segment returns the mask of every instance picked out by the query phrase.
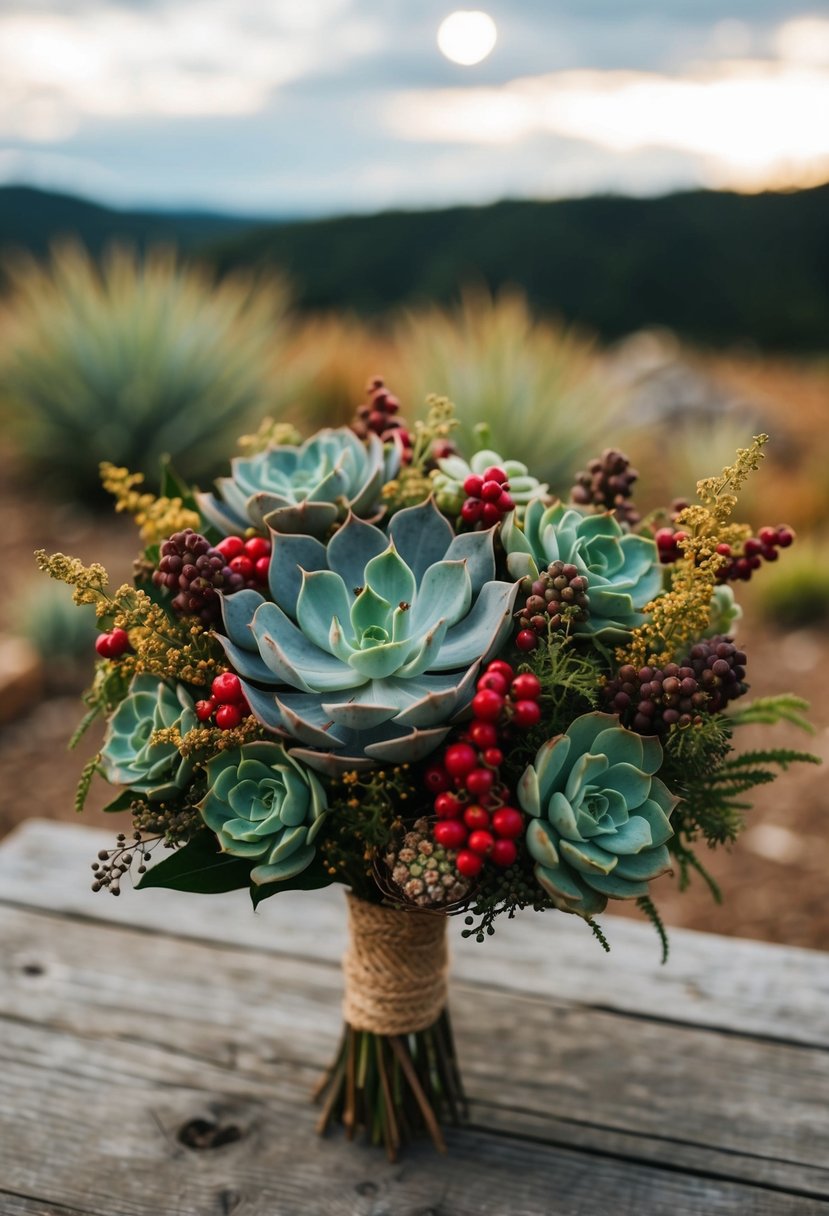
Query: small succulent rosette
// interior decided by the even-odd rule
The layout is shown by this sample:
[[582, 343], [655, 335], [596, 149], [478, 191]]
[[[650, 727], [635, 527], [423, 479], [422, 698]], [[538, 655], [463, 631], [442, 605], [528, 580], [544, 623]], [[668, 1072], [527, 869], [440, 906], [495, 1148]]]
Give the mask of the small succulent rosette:
[[[140, 674], [133, 679], [126, 695], [110, 718], [100, 758], [101, 767], [108, 781], [125, 786], [154, 802], [179, 796], [187, 789], [195, 770], [192, 760], [182, 756], [175, 741], [199, 726], [192, 698], [182, 685], [173, 687], [153, 676]], [[162, 731], [167, 732], [167, 738], [159, 741], [155, 736]]]

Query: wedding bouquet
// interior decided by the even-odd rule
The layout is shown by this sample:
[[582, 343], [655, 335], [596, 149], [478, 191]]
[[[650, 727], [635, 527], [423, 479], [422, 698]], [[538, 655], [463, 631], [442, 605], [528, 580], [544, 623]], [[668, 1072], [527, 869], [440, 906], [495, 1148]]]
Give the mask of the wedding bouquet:
[[339, 1053], [321, 1087], [322, 1127], [340, 1120], [351, 1135], [361, 1127], [393, 1157], [405, 1139], [427, 1131], [441, 1147], [440, 1122], [462, 1118], [464, 1101], [446, 1005], [446, 917], [464, 915], [467, 935], [483, 941], [499, 917], [525, 910], [574, 913], [607, 948], [598, 918], [611, 900], [633, 901], [667, 943], [650, 884], [669, 872], [684, 887], [692, 871], [705, 875], [700, 849], [733, 841], [742, 823], [745, 793], [805, 754], [783, 749], [736, 753], [734, 738], [746, 723], [802, 720], [803, 703], [784, 695], [746, 704], [746, 656], [732, 636], [739, 613], [732, 588], [793, 543], [789, 527], [764, 527], [757, 536], [733, 518], [737, 491], [762, 460], [766, 436], [758, 436], [722, 474], [698, 483], [696, 500], [640, 517], [631, 498], [637, 474], [620, 451], [608, 450], [579, 474], [566, 502], [506, 453], [456, 450], [451, 403], [430, 397], [426, 420], [409, 427], [382, 381], [374, 380], [350, 427], [323, 430], [304, 441], [290, 427], [265, 421], [211, 492], [192, 491], [166, 468], [159, 497], [143, 492], [141, 476], [105, 464], [101, 475], [119, 510], [133, 514], [143, 541], [133, 584], [110, 590], [104, 567], [40, 551], [40, 568], [74, 586], [76, 603], [95, 603], [101, 627], [96, 671], [78, 736], [99, 714], [106, 718], [105, 742], [81, 775], [78, 810], [96, 773], [121, 789], [107, 809], [129, 815], [130, 825], [93, 863], [93, 888], [118, 895], [127, 875], [138, 885], [207, 893], [247, 889], [255, 906], [279, 892], [341, 884], [348, 890], [351, 939], [345, 962], [345, 1029]]

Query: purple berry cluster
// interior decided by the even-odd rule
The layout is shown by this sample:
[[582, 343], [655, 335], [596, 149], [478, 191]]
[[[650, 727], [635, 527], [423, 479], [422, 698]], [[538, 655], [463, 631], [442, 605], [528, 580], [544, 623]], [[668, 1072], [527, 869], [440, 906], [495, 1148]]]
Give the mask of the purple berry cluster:
[[368, 401], [357, 408], [355, 417], [351, 424], [351, 429], [361, 438], [365, 439], [372, 432], [385, 441], [397, 440], [401, 444], [402, 458], [404, 464], [410, 463], [412, 458], [412, 436], [404, 422], [397, 416], [400, 410], [400, 402], [386, 387], [382, 378], [374, 377], [367, 386]]
[[717, 552], [728, 558], [728, 562], [718, 573], [719, 582], [734, 581], [749, 581], [754, 571], [762, 566], [763, 561], [776, 561], [779, 556], [778, 549], [790, 547], [796, 537], [794, 531], [784, 524], [777, 527], [766, 526], [760, 529], [758, 535], [750, 537], [744, 542], [742, 553], [733, 553], [731, 547], [725, 544], [717, 546]]
[[580, 573], [575, 565], [556, 560], [534, 580], [527, 578], [521, 582], [521, 594], [527, 597], [515, 615], [520, 630], [516, 642], [519, 648], [526, 651], [534, 648], [538, 637], [546, 636], [548, 629], [560, 629], [568, 619], [576, 622], [586, 620], [589, 616], [588, 579]]
[[224, 556], [205, 537], [190, 528], [174, 534], [162, 543], [158, 566], [153, 575], [154, 584], [175, 593], [171, 606], [178, 615], [196, 615], [207, 625], [213, 625], [220, 617], [219, 593], [230, 593], [247, 587], [250, 583], [244, 576], [231, 570]]
[[588, 463], [587, 469], [576, 474], [576, 481], [571, 491], [571, 501], [577, 505], [600, 507], [614, 512], [619, 522], [632, 527], [639, 523], [641, 517], [631, 501], [632, 487], [639, 475], [637, 470], [631, 467], [629, 459], [621, 452], [615, 449], [606, 449], [599, 458], [595, 458]]
[[683, 663], [667, 663], [664, 667], [646, 666], [638, 669], [628, 663], [620, 668], [616, 677], [605, 685], [604, 695], [610, 710], [618, 714], [624, 723], [640, 734], [648, 735], [665, 733], [673, 726], [689, 726], [703, 713], [720, 712], [728, 702], [746, 693], [745, 673], [746, 655], [736, 647], [731, 639], [719, 636], [697, 643]]

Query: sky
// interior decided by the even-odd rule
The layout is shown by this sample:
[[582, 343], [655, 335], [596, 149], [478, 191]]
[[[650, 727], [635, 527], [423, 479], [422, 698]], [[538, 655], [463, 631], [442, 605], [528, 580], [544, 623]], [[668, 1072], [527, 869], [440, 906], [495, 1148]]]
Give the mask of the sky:
[[495, 23], [498, 38], [490, 55], [474, 67], [452, 63], [437, 47], [437, 29], [456, 4], [445, 0], [0, 0], [0, 181], [25, 182], [85, 195], [120, 206], [193, 207], [258, 215], [322, 214], [490, 201], [504, 197], [557, 198], [607, 191], [641, 195], [699, 186], [753, 190], [811, 185], [829, 179], [829, 5], [802, 7], [794, 0], [475, 0]]

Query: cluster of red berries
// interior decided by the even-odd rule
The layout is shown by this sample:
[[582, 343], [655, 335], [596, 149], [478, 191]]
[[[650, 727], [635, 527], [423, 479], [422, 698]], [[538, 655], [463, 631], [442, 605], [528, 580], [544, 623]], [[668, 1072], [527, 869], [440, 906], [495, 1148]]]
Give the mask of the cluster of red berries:
[[687, 539], [688, 533], [671, 527], [664, 527], [657, 530], [654, 536], [654, 540], [657, 546], [660, 562], [664, 564], [674, 564], [682, 558], [683, 552], [680, 546], [682, 541]]
[[470, 474], [463, 483], [463, 489], [467, 496], [461, 508], [461, 517], [464, 522], [472, 527], [479, 526], [487, 528], [499, 523], [504, 516], [515, 508], [515, 503], [509, 493], [509, 485], [507, 473], [498, 466], [489, 466], [482, 475]]
[[211, 698], [196, 702], [195, 711], [199, 721], [206, 723], [212, 721], [219, 729], [226, 730], [235, 729], [250, 712], [239, 677], [231, 672], [224, 672], [214, 678], [211, 685]]
[[109, 632], [99, 634], [95, 642], [95, 649], [99, 656], [109, 659], [117, 659], [132, 648], [127, 632], [120, 628], [116, 628]]
[[516, 675], [509, 663], [495, 659], [479, 680], [472, 704], [473, 720], [458, 741], [447, 746], [441, 761], [428, 767], [424, 776], [427, 787], [435, 796], [434, 807], [438, 820], [433, 829], [434, 840], [446, 848], [457, 850], [456, 865], [459, 873], [468, 878], [476, 878], [487, 859], [500, 869], [508, 869], [517, 859], [516, 839], [524, 833], [525, 818], [521, 811], [509, 804], [510, 792], [500, 779], [500, 768], [505, 757], [501, 746], [510, 725], [526, 728], [536, 725], [542, 716], [539, 702], [541, 687], [537, 677], [530, 673]]
[[785, 524], [777, 527], [766, 526], [760, 529], [757, 537], [747, 537], [741, 554], [733, 554], [731, 546], [724, 544], [717, 546], [717, 552], [730, 560], [718, 571], [718, 581], [722, 582], [738, 580], [749, 581], [753, 572], [761, 567], [763, 561], [775, 561], [779, 558], [778, 549], [790, 547], [796, 537], [794, 531]]
[[246, 540], [238, 536], [228, 536], [215, 546], [225, 559], [231, 572], [245, 580], [246, 586], [251, 587], [267, 585], [271, 551], [271, 541], [258, 535]]

